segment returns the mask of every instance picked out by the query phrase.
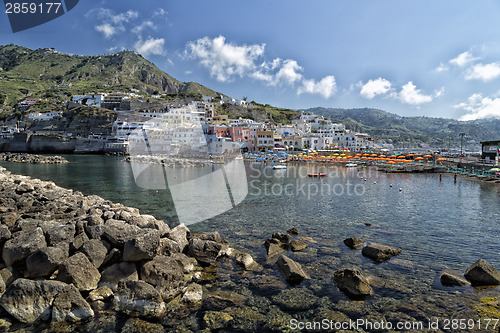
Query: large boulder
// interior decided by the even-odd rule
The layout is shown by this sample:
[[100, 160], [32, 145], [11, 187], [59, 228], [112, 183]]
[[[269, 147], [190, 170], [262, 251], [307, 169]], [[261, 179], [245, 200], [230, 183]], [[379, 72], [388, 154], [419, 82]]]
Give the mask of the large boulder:
[[169, 256], [175, 253], [180, 253], [181, 251], [179, 244], [175, 241], [168, 238], [161, 238], [160, 240], [160, 244], [158, 250], [158, 255], [164, 255]]
[[85, 232], [81, 232], [76, 235], [73, 240], [71, 244], [70, 242], [70, 251], [75, 252], [80, 249], [83, 245], [83, 244], [89, 240], [89, 238]]
[[91, 263], [97, 268], [101, 266], [107, 254], [107, 248], [103, 245], [102, 241], [96, 239], [92, 239], [87, 241], [81, 246], [80, 251], [86, 255]]
[[196, 238], [203, 240], [210, 240], [219, 243], [224, 244], [228, 244], [228, 242], [223, 239], [222, 238], [219, 233], [220, 232], [215, 231], [213, 232], [206, 232], [198, 235]]
[[500, 285], [500, 272], [483, 259], [479, 259], [465, 271], [464, 276], [475, 285]]
[[35, 281], [24, 279], [17, 279], [9, 286], [4, 294], [0, 299], [0, 305], [12, 316], [17, 320], [24, 323], [31, 324], [40, 321], [49, 319], [51, 315], [51, 306], [56, 295], [64, 289], [67, 284], [57, 281], [51, 281], [47, 280]]
[[194, 270], [196, 263], [197, 265], [197, 261], [195, 258], [189, 257], [183, 253], [175, 253], [171, 255], [171, 258], [175, 260], [181, 267], [182, 268], [184, 273], [186, 274], [191, 272]]
[[285, 233], [277, 232], [272, 234], [271, 238], [276, 239], [279, 241], [284, 244], [288, 244], [290, 240], [290, 235]]
[[378, 262], [381, 262], [390, 259], [391, 257], [399, 255], [402, 251], [402, 249], [379, 244], [373, 243], [366, 246], [362, 249], [362, 254], [367, 257], [372, 259]]
[[105, 269], [102, 273], [101, 278], [101, 282], [113, 282], [117, 283], [121, 281], [138, 281], [138, 274], [137, 269], [135, 263], [129, 262], [124, 262], [120, 263], [114, 264]]
[[57, 277], [58, 280], [68, 283], [72, 283], [79, 291], [88, 291], [96, 289], [101, 276], [97, 269], [89, 260], [86, 255], [78, 251], [77, 253], [65, 260], [59, 269], [59, 273]]
[[179, 246], [181, 250], [182, 253], [190, 241], [187, 240], [190, 236], [190, 232], [188, 228], [183, 224], [180, 224], [172, 229], [167, 233], [167, 237], [170, 239], [176, 241]]
[[149, 284], [143, 281], [125, 281], [119, 283], [117, 292], [115, 293], [113, 303], [115, 311], [116, 310], [132, 316], [147, 317], [160, 318], [165, 314], [166, 306], [161, 296], [155, 288]]
[[267, 253], [267, 260], [269, 263], [273, 263], [278, 257], [281, 253], [285, 252], [286, 246], [287, 245], [274, 238], [272, 238], [265, 241], [264, 245], [266, 249]]
[[174, 258], [163, 256], [159, 256], [141, 266], [140, 278], [145, 281], [156, 287], [163, 297], [167, 298], [176, 293], [178, 287], [184, 283], [184, 274], [183, 269]]
[[29, 256], [26, 260], [27, 275], [32, 278], [46, 277], [51, 275], [68, 257], [68, 253], [65, 247], [61, 246], [57, 247], [48, 247], [38, 250]]
[[352, 249], [356, 249], [362, 246], [365, 242], [362, 240], [358, 238], [354, 237], [349, 237], [351, 238], [344, 239], [343, 243], [347, 246]]
[[347, 268], [338, 270], [334, 274], [334, 282], [337, 287], [343, 292], [349, 296], [356, 297], [362, 297], [374, 294], [373, 293], [373, 290], [370, 285], [367, 278], [356, 268]]
[[188, 303], [192, 303], [201, 302], [203, 297], [203, 290], [201, 285], [195, 283], [191, 283], [193, 284], [188, 285], [181, 299], [184, 302]]
[[296, 262], [284, 255], [281, 255], [277, 261], [277, 265], [280, 272], [287, 281], [291, 284], [297, 284], [301, 282], [305, 279], [310, 279], [310, 276], [305, 272], [300, 264]]
[[125, 244], [128, 240], [132, 239], [142, 232], [142, 231], [139, 227], [125, 223], [124, 221], [114, 220], [107, 220], [103, 228], [103, 236], [115, 247], [119, 248], [123, 248]]
[[7, 266], [11, 266], [18, 263], [23, 263], [27, 257], [36, 251], [47, 246], [43, 230], [39, 227], [28, 231], [20, 231], [14, 234], [12, 238], [5, 243], [2, 252], [2, 258]]
[[134, 238], [129, 240], [125, 243], [123, 255], [123, 261], [134, 261], [149, 260], [154, 258], [157, 254], [160, 243], [160, 233], [156, 230], [148, 229], [148, 231]]
[[90, 306], [81, 295], [79, 291], [72, 285], [67, 285], [54, 299], [52, 307], [52, 321], [56, 323], [64, 322], [73, 323], [89, 319], [94, 317], [94, 312]]
[[75, 235], [76, 229], [74, 224], [67, 224], [65, 225], [60, 225], [52, 228], [47, 231], [47, 238], [49, 246], [54, 246], [60, 243], [71, 243], [73, 240]]
[[222, 249], [223, 245], [214, 241], [209, 240], [195, 239], [191, 239], [189, 242], [188, 253], [199, 261], [205, 264], [209, 264], [215, 261], [219, 255], [219, 253]]

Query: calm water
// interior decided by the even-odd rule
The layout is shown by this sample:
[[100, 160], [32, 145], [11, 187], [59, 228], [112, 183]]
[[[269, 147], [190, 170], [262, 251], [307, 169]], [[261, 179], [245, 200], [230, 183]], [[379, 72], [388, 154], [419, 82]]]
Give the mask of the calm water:
[[[314, 165], [292, 165], [286, 170], [273, 170], [269, 164], [245, 163], [249, 185], [247, 198], [232, 210], [202, 222], [189, 226], [192, 231], [207, 231], [218, 230], [234, 247], [249, 251], [261, 262], [265, 262], [265, 253], [262, 244], [272, 233], [294, 227], [305, 237], [310, 246], [302, 253], [289, 253], [291, 257], [300, 262], [311, 272], [312, 280], [308, 284], [318, 297], [326, 295], [336, 299], [346, 298], [329, 287], [332, 274], [338, 268], [355, 265], [366, 273], [396, 282], [399, 287], [380, 288], [370, 301], [374, 310], [382, 307], [377, 303], [386, 298], [409, 298], [425, 295], [436, 297], [455, 297], [457, 290], [465, 298], [478, 292], [471, 287], [459, 288], [442, 287], [439, 282], [439, 274], [445, 267], [462, 271], [481, 257], [499, 269], [500, 184], [488, 183], [459, 178], [455, 184], [452, 176], [443, 175], [441, 182], [438, 174], [386, 174], [363, 168], [337, 168], [330, 166], [320, 170]], [[73, 163], [61, 165], [40, 165], [5, 163], [0, 164], [12, 172], [46, 180], [54, 180], [58, 185], [95, 195], [141, 209], [142, 213], [152, 214], [172, 225], [177, 223], [170, 193], [165, 190], [145, 190], [135, 184], [130, 164], [121, 162], [121, 158], [100, 156], [64, 156]], [[388, 262], [376, 264], [360, 255], [360, 251], [347, 249], [341, 241], [348, 237], [358, 237], [368, 242], [375, 242], [403, 248], [402, 254]], [[328, 173], [328, 178], [309, 178], [306, 173], [321, 171]]]

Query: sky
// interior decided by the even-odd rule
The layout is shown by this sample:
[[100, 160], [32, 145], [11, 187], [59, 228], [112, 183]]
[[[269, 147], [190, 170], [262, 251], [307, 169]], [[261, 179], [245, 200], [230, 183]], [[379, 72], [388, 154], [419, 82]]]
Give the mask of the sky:
[[379, 109], [405, 116], [428, 116], [472, 120], [500, 116], [500, 2], [489, 0], [474, 1], [456, 0], [425, 1], [419, 0], [345, 0], [255, 0], [251, 1], [209, 0], [132, 0], [80, 0], [79, 4], [64, 15], [40, 26], [16, 33], [12, 32], [5, 12], [0, 13], [0, 44], [15, 44], [33, 48], [53, 47], [62, 52], [89, 55], [111, 53], [126, 49], [137, 51], [164, 71], [181, 81], [194, 81], [235, 98], [294, 109], [317, 107], [352, 108], [366, 107]]

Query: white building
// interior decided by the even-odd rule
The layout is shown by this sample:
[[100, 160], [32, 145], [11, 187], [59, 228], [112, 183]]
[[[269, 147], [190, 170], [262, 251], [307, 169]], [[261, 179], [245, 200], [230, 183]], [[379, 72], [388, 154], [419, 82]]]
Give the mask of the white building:
[[61, 111], [57, 112], [53, 112], [41, 113], [32, 113], [28, 114], [28, 118], [32, 120], [50, 120], [57, 117], [61, 117], [63, 112]]
[[104, 97], [102, 94], [90, 94], [88, 95], [74, 95], [72, 98], [72, 102], [78, 103], [84, 105], [94, 106], [97, 107], [101, 107]]

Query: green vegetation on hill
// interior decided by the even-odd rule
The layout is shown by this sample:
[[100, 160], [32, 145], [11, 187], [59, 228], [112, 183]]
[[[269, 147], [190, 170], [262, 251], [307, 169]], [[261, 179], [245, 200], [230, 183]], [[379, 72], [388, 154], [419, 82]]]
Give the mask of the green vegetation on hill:
[[65, 54], [48, 49], [33, 50], [12, 44], [0, 47], [0, 99], [4, 99], [2, 103], [12, 105], [27, 97], [36, 97], [60, 100], [68, 99], [71, 95], [95, 92], [129, 91], [136, 89], [143, 93], [149, 94], [161, 92], [172, 93], [198, 94], [210, 96], [217, 96], [216, 92], [195, 82], [181, 82], [175, 79], [135, 52], [131, 51], [124, 51], [113, 54], [94, 56], [85, 56]]
[[355, 131], [368, 133], [373, 136], [379, 141], [391, 142], [397, 145], [410, 145], [422, 142], [435, 146], [446, 147], [450, 145], [455, 147], [460, 144], [460, 133], [465, 133], [466, 141], [472, 140], [477, 141], [498, 139], [500, 136], [500, 120], [496, 119], [469, 121], [465, 122], [452, 119], [428, 117], [404, 117], [384, 111], [370, 108], [354, 109], [326, 108], [313, 108], [302, 111], [329, 117], [334, 121], [345, 124], [347, 128]]

